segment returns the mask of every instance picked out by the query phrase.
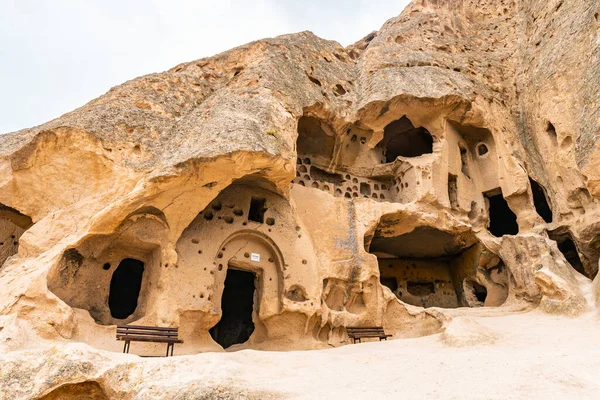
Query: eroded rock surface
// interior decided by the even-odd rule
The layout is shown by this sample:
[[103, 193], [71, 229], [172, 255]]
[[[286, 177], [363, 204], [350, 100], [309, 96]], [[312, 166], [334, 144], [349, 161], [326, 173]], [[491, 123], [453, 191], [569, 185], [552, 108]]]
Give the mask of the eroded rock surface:
[[[348, 343], [344, 327], [382, 325], [397, 338], [430, 335], [454, 326], [461, 339], [469, 324], [448, 324], [456, 315], [492, 315], [540, 307], [542, 311], [577, 316], [592, 307], [579, 283], [597, 276], [599, 259], [600, 131], [600, 6], [595, 1], [489, 0], [433, 1], [415, 0], [403, 13], [347, 49], [306, 32], [257, 41], [209, 58], [181, 64], [171, 70], [131, 80], [74, 111], [38, 127], [0, 136], [0, 350], [8, 353], [67, 342], [84, 342], [101, 350], [121, 352], [121, 343], [114, 340], [115, 324], [178, 326], [183, 344], [176, 346], [176, 355], [244, 348], [285, 350], [323, 348]], [[49, 381], [35, 392], [49, 399], [87, 391], [92, 398], [111, 398], [116, 390], [91, 378], [67, 383]], [[163, 345], [134, 343], [136, 353], [163, 354]], [[7, 364], [2, 373], [13, 374], [21, 365]]]

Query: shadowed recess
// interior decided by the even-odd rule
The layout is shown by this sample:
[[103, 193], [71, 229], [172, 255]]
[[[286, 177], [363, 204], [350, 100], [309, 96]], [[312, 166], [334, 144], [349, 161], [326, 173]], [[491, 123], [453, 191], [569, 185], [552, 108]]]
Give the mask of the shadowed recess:
[[550, 223], [553, 221], [552, 211], [550, 205], [548, 201], [546, 192], [544, 188], [537, 182], [530, 177], [529, 179], [531, 187], [535, 209], [545, 222]]
[[489, 227], [488, 229], [492, 235], [499, 237], [506, 235], [518, 235], [519, 229], [516, 216], [509, 206], [500, 189], [497, 189], [488, 193], [483, 193], [488, 203], [489, 221]]
[[130, 258], [123, 259], [113, 274], [110, 285], [110, 292], [108, 302], [112, 317], [119, 319], [125, 319], [135, 312], [138, 302], [138, 298], [140, 291], [142, 282], [142, 278], [144, 270], [144, 262]]
[[416, 157], [425, 154], [429, 154], [433, 152], [433, 139], [428, 130], [422, 127], [415, 128], [407, 117], [404, 116], [400, 119], [392, 122], [385, 127], [384, 132], [384, 138], [377, 147], [383, 148], [387, 163], [395, 161], [397, 157]]
[[222, 315], [220, 320], [210, 331], [211, 337], [225, 349], [235, 344], [243, 343], [247, 341], [254, 330], [254, 324], [252, 318], [254, 306], [255, 284], [255, 273], [229, 268], [227, 272], [224, 289], [221, 302]]

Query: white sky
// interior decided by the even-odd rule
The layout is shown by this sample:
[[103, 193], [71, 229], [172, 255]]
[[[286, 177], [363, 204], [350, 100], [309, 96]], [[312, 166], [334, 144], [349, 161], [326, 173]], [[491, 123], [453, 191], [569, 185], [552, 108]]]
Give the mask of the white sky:
[[0, 134], [38, 125], [72, 110], [101, 95], [114, 86], [141, 75], [163, 71], [180, 63], [212, 55], [257, 39], [306, 30], [310, 30], [321, 37], [337, 41], [346, 46], [379, 29], [386, 20], [400, 14], [410, 0], [345, 0], [257, 0], [253, 1], [235, 0], [0, 0]]

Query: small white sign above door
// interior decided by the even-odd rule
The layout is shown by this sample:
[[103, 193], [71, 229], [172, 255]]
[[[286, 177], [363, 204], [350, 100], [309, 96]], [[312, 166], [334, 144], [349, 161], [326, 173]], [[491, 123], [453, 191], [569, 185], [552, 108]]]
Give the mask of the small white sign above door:
[[251, 253], [251, 261], [258, 262], [260, 262], [260, 254], [256, 253]]

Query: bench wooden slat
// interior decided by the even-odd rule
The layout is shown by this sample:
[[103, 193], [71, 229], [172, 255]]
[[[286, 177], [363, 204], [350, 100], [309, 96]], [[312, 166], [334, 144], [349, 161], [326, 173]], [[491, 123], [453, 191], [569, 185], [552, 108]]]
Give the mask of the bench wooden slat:
[[121, 335], [117, 335], [117, 340], [126, 341], [142, 341], [146, 342], [169, 343], [182, 343], [184, 342], [177, 338], [167, 337], [161, 337], [141, 336]]
[[383, 329], [347, 329], [348, 331], [359, 332], [383, 332]]
[[125, 342], [123, 353], [128, 353], [131, 341], [141, 342], [166, 343], [167, 347], [166, 356], [173, 355], [174, 343], [183, 343], [183, 341], [178, 338], [178, 328], [164, 327], [158, 327], [135, 325], [117, 325], [116, 340]]
[[117, 329], [117, 334], [121, 334], [142, 335], [152, 335], [159, 336], [176, 337], [178, 336], [178, 332], [168, 332], [160, 331], [154, 332], [142, 330], [129, 330]]
[[354, 333], [350, 332], [349, 334], [351, 335], [358, 336], [364, 336], [369, 335], [371, 336], [376, 335], [374, 336], [381, 335], [385, 335], [385, 333], [383, 332], [368, 332]]
[[346, 327], [346, 329], [355, 329], [359, 330], [368, 329], [378, 329], [383, 330], [383, 327], [371, 326], [369, 327]]
[[392, 337], [393, 335], [385, 333], [383, 327], [346, 327], [346, 330], [349, 337], [356, 343], [357, 339], [360, 343], [360, 338], [379, 338], [380, 340], [385, 339], [387, 340], [388, 337]]
[[179, 328], [163, 327], [139, 326], [140, 325], [117, 325], [117, 329], [132, 329], [145, 330], [166, 331], [177, 332]]

